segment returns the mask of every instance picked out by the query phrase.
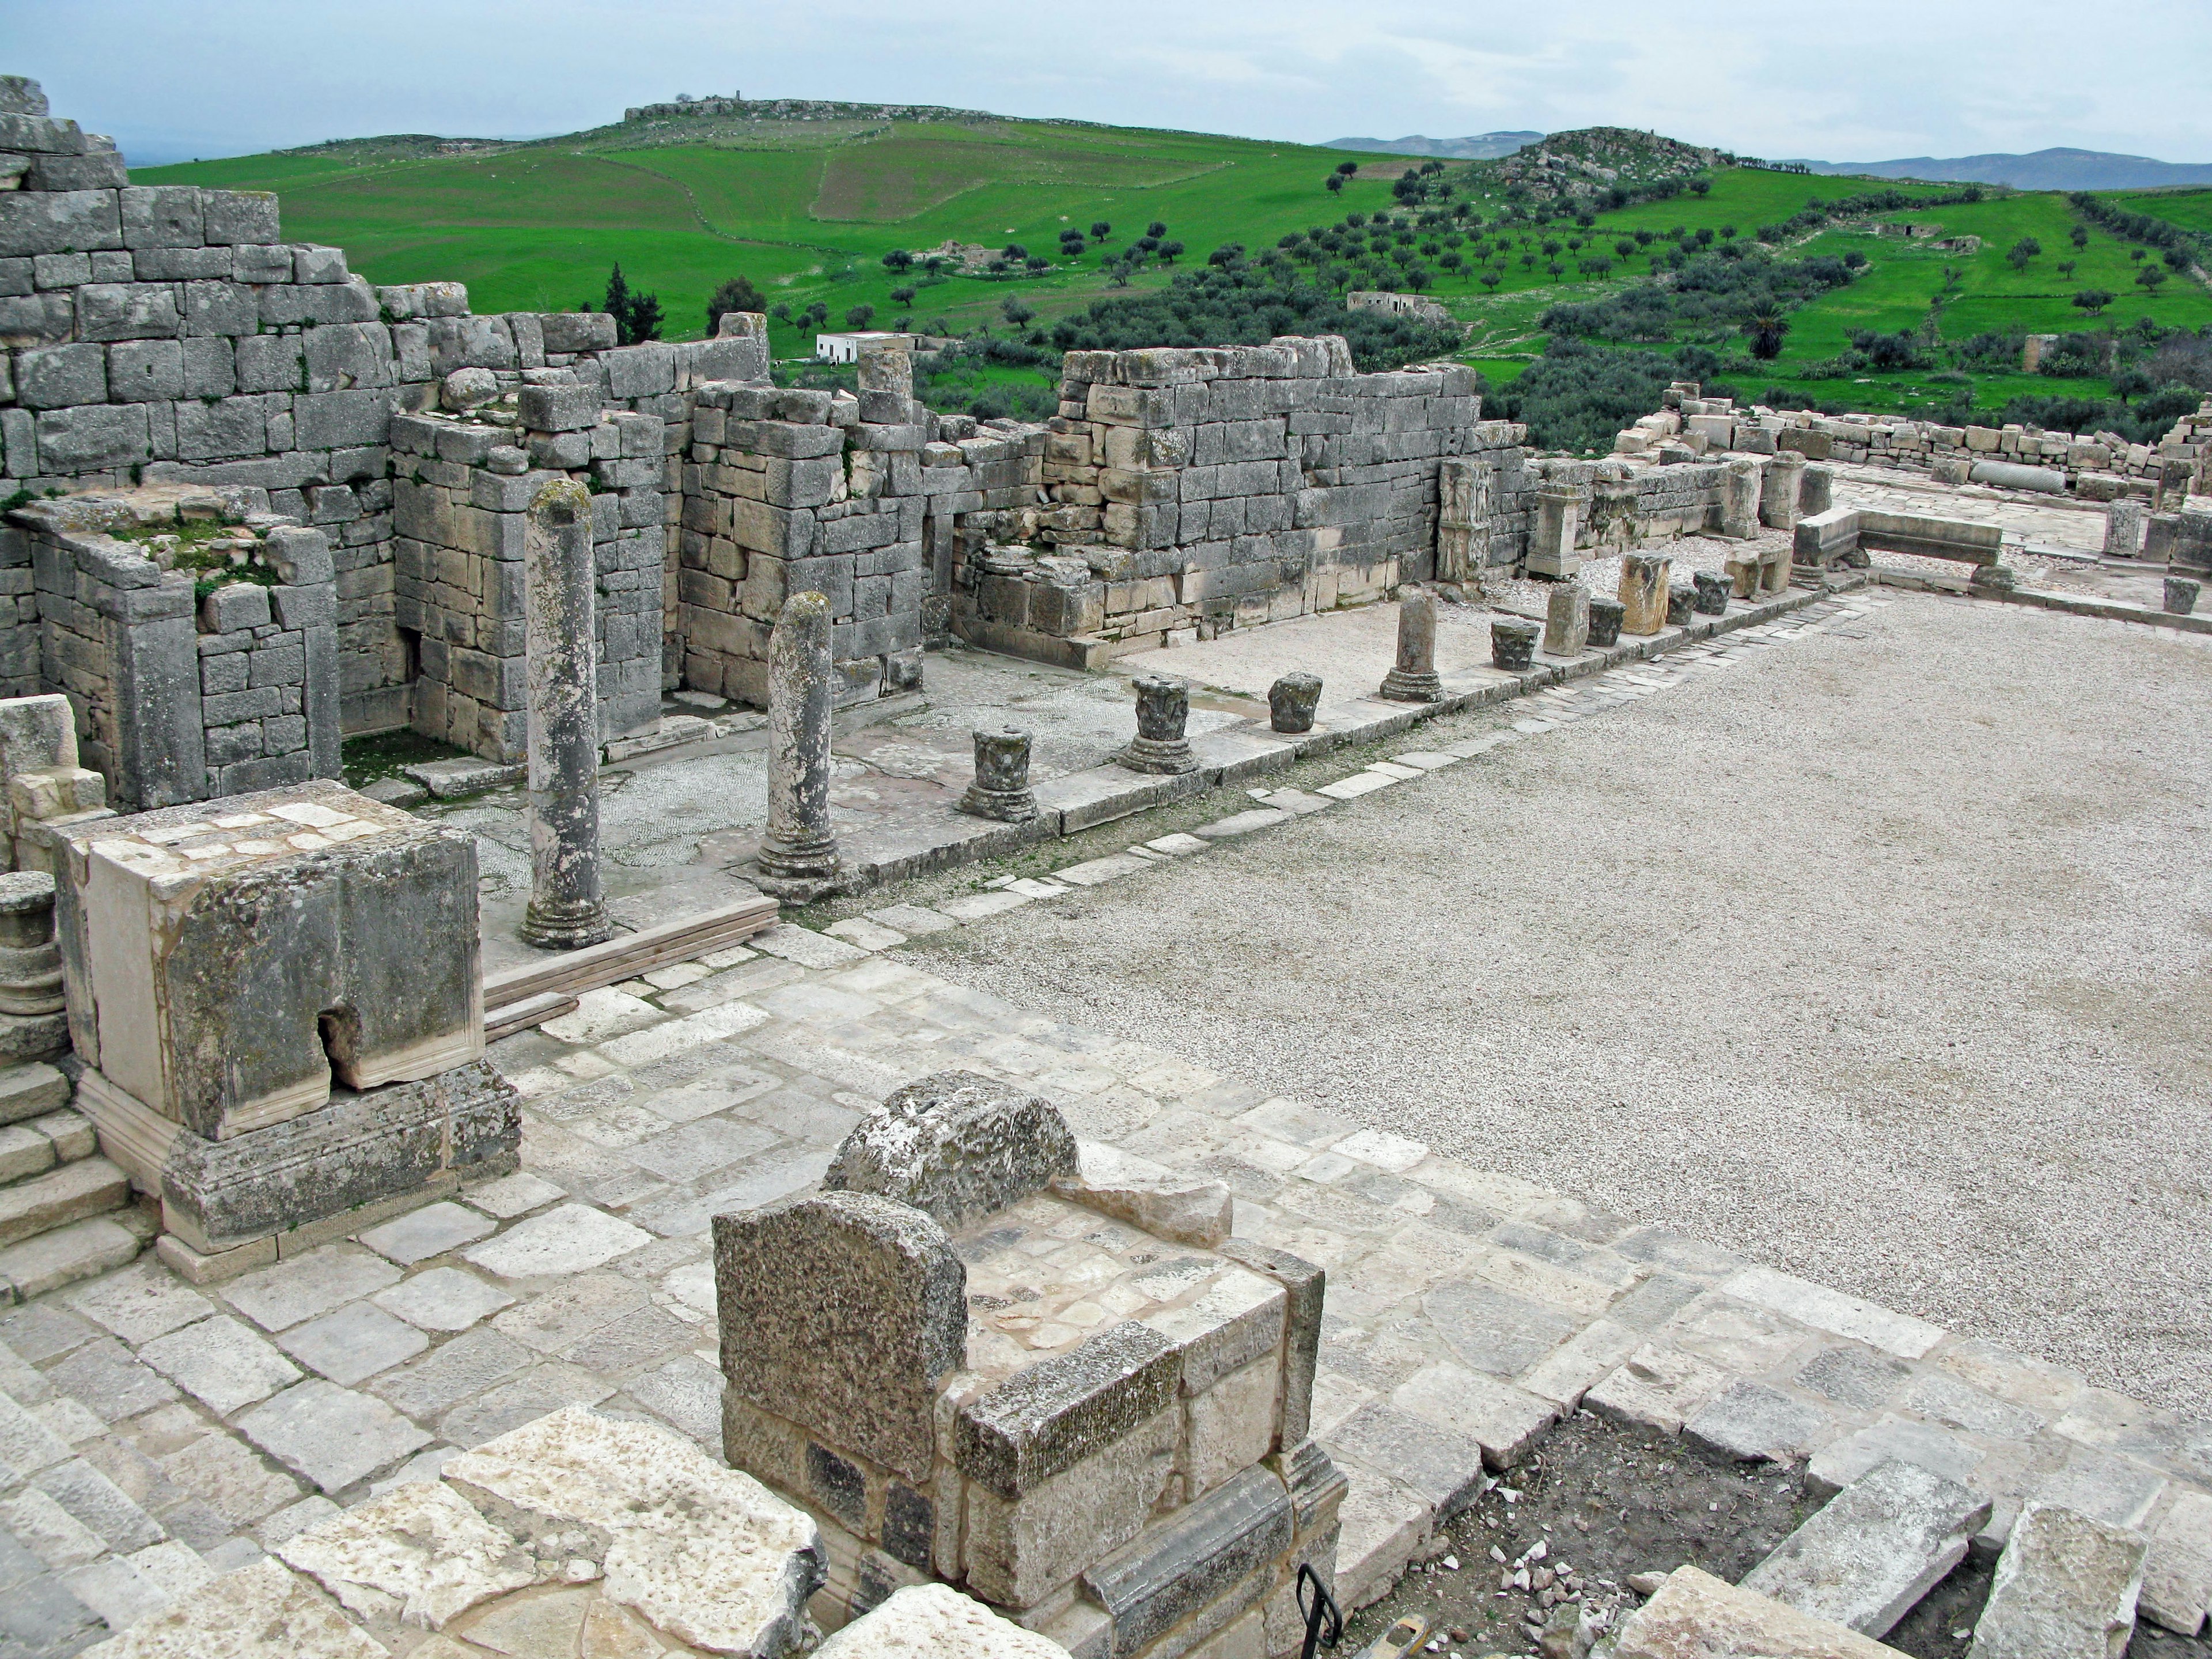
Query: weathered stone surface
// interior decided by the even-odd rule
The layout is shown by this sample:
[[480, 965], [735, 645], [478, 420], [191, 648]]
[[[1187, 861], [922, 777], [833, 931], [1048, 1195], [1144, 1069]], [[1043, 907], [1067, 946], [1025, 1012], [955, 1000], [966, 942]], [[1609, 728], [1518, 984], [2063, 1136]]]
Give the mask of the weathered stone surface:
[[1720, 573], [1700, 570], [1692, 573], [1694, 593], [1693, 608], [1698, 614], [1717, 616], [1725, 614], [1732, 585], [1726, 576]]
[[1052, 1189], [1088, 1207], [1127, 1221], [1158, 1237], [1202, 1248], [1212, 1248], [1228, 1237], [1232, 1217], [1233, 1198], [1225, 1182], [1181, 1176], [1100, 1143], [1079, 1142], [1078, 1172], [1052, 1177]]
[[1277, 732], [1300, 733], [1310, 732], [1323, 687], [1320, 676], [1304, 672], [1294, 672], [1279, 678], [1269, 687], [1270, 728]]
[[507, 1534], [486, 1522], [462, 1497], [441, 1482], [405, 1482], [383, 1495], [286, 1540], [276, 1552], [289, 1565], [314, 1577], [349, 1611], [366, 1620], [438, 1629], [467, 1609], [534, 1581], [529, 1557]]
[[2024, 1507], [1996, 1567], [1986, 1603], [1977, 1623], [1968, 1659], [2120, 1659], [2128, 1647], [2145, 1571], [2148, 1540], [2132, 1530], [2113, 1527], [2065, 1509], [2032, 1502]]
[[1292, 1510], [1288, 1492], [1273, 1471], [1254, 1468], [1182, 1510], [1121, 1552], [1083, 1573], [1084, 1587], [1112, 1618], [1115, 1653], [1138, 1653], [1188, 1616], [1204, 1607], [1217, 1628], [1269, 1588], [1260, 1571], [1289, 1549], [1292, 1538]]
[[936, 1382], [966, 1361], [965, 1272], [939, 1223], [918, 1209], [872, 1194], [835, 1192], [777, 1207], [713, 1218], [723, 1375], [740, 1399], [799, 1425], [919, 1484], [929, 1479], [935, 1462]]
[[1066, 1650], [1048, 1639], [997, 1615], [982, 1604], [945, 1585], [933, 1583], [902, 1588], [871, 1612], [834, 1634], [817, 1650], [817, 1659], [1066, 1659]]
[[1661, 1589], [1624, 1622], [1614, 1648], [1617, 1659], [1896, 1659], [1896, 1650], [1835, 1622], [1803, 1613], [1753, 1592], [1735, 1587], [1686, 1565], [1668, 1574]]
[[975, 776], [958, 804], [959, 811], [1007, 822], [1026, 822], [1036, 817], [1036, 802], [1029, 783], [1031, 738], [1028, 732], [1011, 727], [991, 731], [975, 731], [972, 735]]
[[1555, 582], [1547, 599], [1547, 617], [1542, 647], [1547, 654], [1569, 656], [1578, 654], [1584, 647], [1590, 633], [1591, 610], [1589, 592], [1578, 579]]
[[533, 1217], [464, 1253], [466, 1261], [507, 1279], [555, 1278], [587, 1272], [651, 1243], [651, 1235], [630, 1223], [586, 1205], [569, 1204]]
[[2166, 1628], [2192, 1637], [2203, 1626], [2212, 1600], [2212, 1498], [2191, 1490], [2181, 1493], [2153, 1534], [2140, 1601], [2141, 1611]]
[[1178, 1351], [1167, 1339], [1144, 1324], [1128, 1323], [1115, 1327], [1073, 1351], [1029, 1367], [961, 1408], [955, 1422], [951, 1457], [965, 1474], [1002, 1497], [1014, 1499], [1121, 1439], [1174, 1403], [1179, 1376]]
[[979, 1483], [969, 1484], [960, 1544], [965, 1580], [974, 1591], [1001, 1605], [1022, 1609], [1033, 1605], [1144, 1532], [1173, 1480], [1180, 1413], [1172, 1407], [1139, 1423], [1057, 1475], [1038, 1481], [1018, 1497], [1008, 1497]]
[[1786, 1461], [1803, 1454], [1819, 1438], [1829, 1419], [1818, 1408], [1765, 1385], [1738, 1378], [1686, 1419], [1682, 1431], [1686, 1436], [1711, 1449], [1745, 1461]]
[[2163, 587], [2163, 610], [2169, 614], [2185, 616], [2193, 614], [2199, 597], [2200, 585], [2197, 581], [2183, 577], [2169, 576], [2165, 579]]
[[1892, 1461], [1879, 1465], [1809, 1518], [1741, 1580], [1741, 1587], [1875, 1638], [1881, 1637], [1962, 1559], [1974, 1535], [1990, 1516], [1991, 1504], [1956, 1482], [1908, 1462]]
[[1326, 1269], [1285, 1251], [1231, 1237], [1218, 1247], [1218, 1254], [1282, 1285], [1286, 1293], [1284, 1373], [1278, 1415], [1279, 1440], [1285, 1448], [1294, 1446], [1305, 1439], [1310, 1431], [1312, 1393], [1326, 1295]]
[[1059, 1111], [1048, 1100], [980, 1073], [954, 1071], [932, 1074], [893, 1091], [881, 1112], [863, 1120], [842, 1143], [823, 1182], [826, 1189], [878, 1194], [915, 1206], [951, 1228], [1000, 1210], [1078, 1172], [1077, 1143]]
[[1385, 700], [1420, 702], [1436, 702], [1442, 696], [1441, 681], [1435, 666], [1436, 599], [1429, 589], [1409, 584], [1400, 590], [1396, 659], [1382, 683], [1378, 694]]
[[1493, 621], [1491, 626], [1492, 665], [1511, 673], [1524, 671], [1531, 666], [1540, 631], [1537, 623], [1522, 619], [1508, 617]]
[[89, 1650], [100, 1659], [388, 1659], [386, 1647], [356, 1627], [307, 1583], [275, 1559], [265, 1559], [190, 1592], [134, 1625], [129, 1632]]
[[1135, 772], [1176, 776], [1196, 770], [1198, 763], [1188, 741], [1188, 686], [1181, 680], [1147, 675], [1135, 678], [1137, 737], [1112, 757], [1114, 763]]
[[118, 1089], [204, 1138], [217, 1140], [296, 1117], [327, 1103], [333, 1078], [355, 1090], [429, 1077], [475, 1059], [483, 1050], [475, 847], [470, 835], [425, 823], [325, 781], [229, 798], [217, 810], [193, 805], [56, 829], [64, 864], [58, 916], [76, 1050]]
[[819, 592], [793, 592], [784, 603], [770, 640], [769, 680], [769, 826], [757, 856], [764, 890], [801, 902], [813, 896], [838, 874], [842, 864], [830, 815], [831, 718], [835, 693], [830, 603]]
[[569, 1555], [599, 1561], [605, 1595], [679, 1640], [720, 1653], [779, 1659], [803, 1634], [805, 1601], [822, 1583], [827, 1565], [813, 1521], [744, 1474], [720, 1466], [675, 1433], [655, 1425], [607, 1418], [574, 1406], [544, 1417], [448, 1462], [442, 1477], [504, 1528], [544, 1551], [549, 1542]]
[[1622, 608], [1621, 633], [1638, 636], [1657, 634], [1667, 624], [1672, 563], [1668, 555], [1632, 552], [1624, 554], [1617, 599]]
[[1589, 601], [1588, 645], [1607, 649], [1618, 644], [1626, 608], [1619, 599], [1594, 594]]
[[241, 1415], [237, 1426], [256, 1445], [327, 1492], [338, 1492], [430, 1443], [431, 1437], [395, 1413], [382, 1402], [316, 1379], [309, 1378]]

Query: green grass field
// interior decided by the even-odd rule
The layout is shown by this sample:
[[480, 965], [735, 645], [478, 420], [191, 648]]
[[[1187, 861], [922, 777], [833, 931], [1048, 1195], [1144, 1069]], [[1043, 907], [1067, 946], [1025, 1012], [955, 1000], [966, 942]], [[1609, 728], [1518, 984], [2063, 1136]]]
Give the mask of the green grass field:
[[[1401, 160], [1207, 135], [1014, 120], [702, 124], [697, 131], [614, 128], [489, 152], [424, 156], [419, 144], [360, 143], [306, 154], [260, 155], [138, 171], [135, 179], [278, 191], [287, 237], [343, 246], [355, 268], [376, 282], [465, 281], [477, 310], [561, 309], [596, 301], [617, 259], [633, 288], [659, 294], [671, 339], [700, 336], [708, 293], [740, 273], [795, 310], [821, 301], [836, 328], [856, 306], [872, 307], [873, 322], [962, 331], [1000, 319], [1002, 302], [1017, 295], [1046, 324], [1111, 293], [1104, 265], [1152, 220], [1186, 245], [1185, 267], [1232, 240], [1256, 252], [1285, 234], [1387, 209]], [[1810, 380], [1801, 371], [1846, 349], [1852, 331], [1916, 329], [1938, 303], [1940, 338], [2124, 325], [2144, 314], [2167, 326], [2212, 324], [2212, 292], [2183, 276], [2151, 295], [2135, 285], [2130, 246], [2094, 225], [2081, 250], [2069, 241], [2079, 219], [2059, 194], [2034, 192], [1884, 215], [1983, 240], [1972, 256], [1948, 256], [1865, 226], [1824, 230], [1788, 254], [1862, 252], [1869, 263], [1856, 282], [1796, 311], [1771, 384], [1872, 410], [1905, 409], [1957, 398], [1960, 388], [1913, 374]], [[1498, 252], [1493, 228], [1467, 229], [1465, 270], [1437, 270], [1431, 294], [1473, 328], [1464, 356], [1499, 384], [1544, 347], [1540, 316], [1553, 302], [1589, 299], [1650, 275], [1657, 243], [1621, 256], [1616, 245], [1638, 233], [1734, 229], [1741, 240], [1821, 198], [1893, 187], [1925, 198], [1947, 188], [1723, 167], [1709, 190], [1601, 214], [1589, 230], [1561, 225]], [[918, 252], [951, 240], [996, 248], [1016, 242], [1054, 264], [1035, 277], [894, 276], [879, 261], [894, 246]], [[2118, 199], [2194, 228], [2212, 228], [2212, 191], [2134, 193]], [[1977, 374], [1972, 398], [1991, 406], [2023, 390], [2105, 395], [2104, 382]], [[1060, 232], [1103, 219], [1115, 227], [1106, 246], [1060, 258]], [[2096, 322], [2069, 303], [2074, 292], [2095, 286], [2121, 296]], [[777, 326], [771, 344], [780, 358], [811, 354], [812, 331]], [[2017, 271], [2004, 253], [2024, 235], [2045, 251]], [[1340, 195], [1322, 181], [1345, 159], [1364, 166]], [[1593, 281], [1575, 268], [1593, 253], [1613, 259], [1613, 271]], [[1154, 264], [1135, 276], [1139, 288], [1165, 284], [1174, 273]], [[1475, 212], [1494, 220], [1503, 198], [1476, 197]], [[890, 297], [906, 284], [919, 289], [909, 306]]]

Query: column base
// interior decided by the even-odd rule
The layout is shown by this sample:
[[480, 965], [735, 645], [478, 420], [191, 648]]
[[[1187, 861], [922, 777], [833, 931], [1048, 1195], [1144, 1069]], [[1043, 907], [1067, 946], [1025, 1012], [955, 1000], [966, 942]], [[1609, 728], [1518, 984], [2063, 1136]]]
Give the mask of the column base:
[[957, 805], [957, 810], [964, 814], [1009, 823], [1026, 822], [1036, 818], [1038, 811], [1033, 792], [1026, 788], [1016, 791], [990, 790], [971, 784]]
[[755, 856], [757, 872], [750, 878], [765, 893], [788, 902], [806, 903], [834, 889], [842, 873], [842, 865], [834, 837], [826, 837], [795, 847], [763, 844]]
[[1440, 677], [1433, 672], [1410, 673], [1395, 668], [1385, 676], [1378, 693], [1385, 700], [1414, 702], [1428, 702], [1440, 701], [1443, 696]]
[[545, 950], [572, 950], [602, 943], [613, 937], [617, 930], [602, 900], [544, 902], [532, 899], [517, 931], [524, 942]]
[[1198, 763], [1186, 739], [1179, 738], [1168, 741], [1156, 740], [1139, 736], [1109, 757], [1109, 763], [1136, 772], [1165, 775], [1176, 775], [1197, 770]]

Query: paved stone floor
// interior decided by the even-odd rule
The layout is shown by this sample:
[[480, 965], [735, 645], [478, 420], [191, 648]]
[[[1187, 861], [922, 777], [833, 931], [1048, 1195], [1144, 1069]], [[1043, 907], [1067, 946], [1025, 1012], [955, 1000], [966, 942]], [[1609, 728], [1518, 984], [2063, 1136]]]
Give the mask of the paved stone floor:
[[[1893, 1449], [1957, 1472], [2000, 1498], [1998, 1525], [2037, 1493], [2154, 1529], [2186, 1484], [2212, 1479], [2212, 1431], [2088, 1384], [2081, 1376], [1777, 1272], [1758, 1259], [1450, 1156], [1402, 1132], [1248, 1079], [1243, 1056], [1199, 1064], [1180, 1029], [1122, 1036], [1070, 1018], [1044, 991], [1010, 1002], [927, 970], [907, 937], [1006, 941], [1028, 916], [1079, 904], [1141, 909], [1195, 869], [1227, 882], [1245, 848], [1334, 822], [1372, 838], [1396, 803], [1437, 811], [1504, 746], [1532, 753], [1574, 741], [1583, 715], [1696, 699], [1700, 687], [1784, 647], [1820, 676], [1827, 635], [1863, 631], [1880, 605], [1826, 601], [1787, 623], [1596, 678], [1537, 703], [1498, 708], [1335, 781], [1223, 820], [1257, 838], [1231, 848], [1188, 836], [1063, 872], [1067, 879], [877, 908], [862, 944], [796, 927], [587, 997], [575, 1013], [494, 1050], [526, 1097], [524, 1170], [272, 1268], [196, 1291], [151, 1258], [0, 1316], [0, 1655], [69, 1653], [313, 1520], [555, 1407], [578, 1402], [658, 1418], [712, 1448], [718, 1436], [708, 1217], [807, 1187], [847, 1129], [890, 1089], [927, 1071], [964, 1066], [1022, 1080], [1058, 1102], [1081, 1135], [1232, 1183], [1238, 1231], [1325, 1264], [1330, 1281], [1315, 1427], [1352, 1478], [1341, 1562], [1347, 1592], [1370, 1590], [1492, 1464], [1509, 1464], [1553, 1413], [1583, 1401], [1752, 1454], [1812, 1454], [1817, 1479], [1846, 1480]], [[1370, 877], [1354, 863], [1339, 878], [1355, 893]]]

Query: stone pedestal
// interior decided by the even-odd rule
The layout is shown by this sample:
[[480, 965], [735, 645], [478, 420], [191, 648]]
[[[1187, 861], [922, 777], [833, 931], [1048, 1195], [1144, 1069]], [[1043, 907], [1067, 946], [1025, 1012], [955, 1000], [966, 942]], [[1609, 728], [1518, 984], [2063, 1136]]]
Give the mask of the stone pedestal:
[[1781, 450], [1766, 461], [1760, 482], [1758, 514], [1759, 522], [1765, 526], [1786, 532], [1792, 530], [1799, 514], [1799, 504], [1807, 464], [1805, 457], [1793, 451]]
[[1438, 701], [1442, 696], [1441, 682], [1435, 668], [1436, 600], [1427, 589], [1408, 584], [1401, 590], [1395, 664], [1381, 683], [1380, 696], [1387, 700], [1422, 702]]
[[1492, 661], [1495, 667], [1510, 672], [1525, 671], [1531, 666], [1540, 630], [1535, 623], [1516, 618], [1505, 618], [1492, 623]]
[[1480, 585], [1487, 556], [1486, 536], [1492, 515], [1489, 468], [1467, 457], [1449, 457], [1439, 462], [1436, 575], [1440, 584]]
[[1762, 463], [1747, 457], [1735, 456], [1723, 463], [1718, 534], [1729, 539], [1744, 540], [1754, 536], [1759, 526]]
[[1279, 678], [1272, 684], [1269, 693], [1271, 729], [1279, 732], [1296, 734], [1311, 732], [1323, 684], [1320, 677], [1310, 673], [1297, 672]]
[[841, 860], [830, 817], [831, 720], [835, 693], [829, 601], [818, 592], [800, 592], [786, 600], [771, 638], [769, 696], [769, 827], [757, 854], [759, 886], [777, 896], [805, 902], [830, 888], [840, 872]]
[[1548, 486], [1539, 492], [1526, 566], [1528, 574], [1560, 580], [1572, 577], [1579, 569], [1583, 560], [1576, 549], [1580, 513], [1578, 498], [1573, 489]]
[[2146, 514], [2144, 503], [2138, 499], [2130, 498], [2113, 501], [2107, 507], [2103, 551], [2108, 556], [2135, 557], [2141, 553]]
[[1667, 596], [1666, 619], [1668, 625], [1680, 627], [1688, 624], [1695, 615], [1698, 588], [1693, 580], [1675, 579], [1670, 580]]
[[1832, 470], [1826, 465], [1809, 464], [1805, 467], [1800, 487], [1798, 501], [1798, 514], [1801, 519], [1826, 513], [1832, 507]]
[[1590, 595], [1577, 579], [1555, 584], [1547, 600], [1547, 615], [1543, 640], [1543, 651], [1551, 655], [1571, 656], [1583, 652], [1590, 633]]
[[1728, 576], [1717, 572], [1698, 571], [1692, 573], [1693, 607], [1698, 614], [1717, 616], [1725, 614], [1732, 585]]
[[[838, 1148], [818, 1196], [714, 1218], [714, 1261], [722, 1343], [724, 1449], [729, 1462], [809, 1510], [823, 1530], [829, 1580], [811, 1607], [832, 1628], [902, 1588], [938, 1579], [957, 1584], [1075, 1653], [1147, 1659], [1206, 1651], [1253, 1659], [1298, 1646], [1294, 1581], [1302, 1563], [1331, 1580], [1345, 1480], [1308, 1434], [1325, 1281], [1308, 1262], [1212, 1231], [1200, 1238], [1145, 1223], [1125, 1178], [1100, 1182], [1051, 1103], [998, 1080], [954, 1072], [899, 1089]], [[1218, 1221], [1229, 1192], [1209, 1182]]]
[[1032, 734], [1011, 727], [991, 732], [977, 731], [972, 734], [975, 776], [957, 805], [961, 812], [1006, 822], [1025, 822], [1036, 817], [1036, 805], [1029, 779]]
[[532, 894], [519, 931], [524, 941], [547, 950], [574, 949], [603, 942], [616, 932], [603, 897], [599, 848], [597, 695], [594, 666], [594, 571], [591, 497], [580, 482], [561, 477], [538, 490], [528, 515], [525, 539], [528, 677], [527, 763], [532, 862]]
[[1138, 737], [1111, 757], [1114, 763], [1132, 770], [1156, 775], [1178, 775], [1196, 770], [1198, 763], [1188, 743], [1188, 688], [1185, 682], [1160, 677], [1139, 676], [1134, 681]]
[[0, 863], [14, 868], [52, 871], [52, 854], [40, 827], [75, 823], [114, 815], [106, 806], [105, 781], [100, 774], [80, 766], [74, 714], [66, 696], [49, 695], [0, 701], [0, 786], [4, 786], [5, 799], [0, 801]]
[[2200, 593], [2200, 584], [2197, 580], [2169, 575], [2164, 581], [2163, 609], [2166, 613], [2182, 616], [2193, 614]]
[[44, 871], [21, 871], [0, 876], [0, 1060], [18, 1060], [44, 1059], [69, 1047], [69, 1032], [60, 957], [55, 934], [55, 883]]
[[1595, 647], [1608, 648], [1617, 645], [1621, 632], [1626, 609], [1619, 599], [1593, 594], [1589, 599], [1588, 645]]
[[1623, 610], [1621, 631], [1631, 635], [1654, 635], [1666, 625], [1671, 573], [1671, 559], [1668, 555], [1631, 552], [1623, 556], [1618, 597]]

